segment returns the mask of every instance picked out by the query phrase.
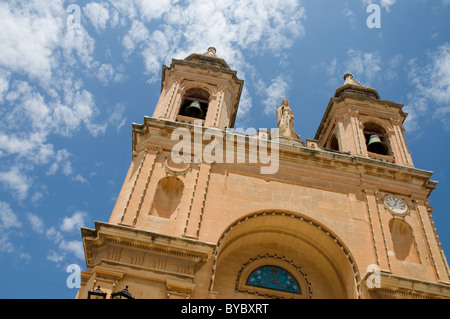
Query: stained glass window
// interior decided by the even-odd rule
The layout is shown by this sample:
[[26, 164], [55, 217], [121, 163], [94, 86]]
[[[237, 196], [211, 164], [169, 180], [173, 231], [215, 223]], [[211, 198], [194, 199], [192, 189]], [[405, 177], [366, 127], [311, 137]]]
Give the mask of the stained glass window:
[[250, 275], [247, 280], [247, 285], [255, 286], [260, 287], [295, 293], [300, 293], [300, 289], [298, 284], [294, 277], [288, 272], [283, 269], [275, 266], [262, 266], [253, 271]]

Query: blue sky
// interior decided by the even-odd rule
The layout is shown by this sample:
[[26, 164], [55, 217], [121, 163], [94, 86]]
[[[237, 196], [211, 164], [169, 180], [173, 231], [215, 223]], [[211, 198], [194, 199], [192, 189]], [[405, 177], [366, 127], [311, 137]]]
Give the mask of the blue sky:
[[[191, 53], [202, 53], [212, 45], [245, 82], [236, 128], [276, 128], [275, 100], [287, 96], [295, 115], [295, 130], [304, 139], [313, 138], [330, 98], [343, 82], [343, 74], [348, 70], [363, 84], [377, 89], [381, 98], [403, 104], [410, 115], [405, 125], [407, 141], [416, 167], [434, 172], [433, 179], [440, 183], [430, 198], [434, 211], [433, 216], [445, 253], [450, 254], [448, 197], [450, 190], [450, 24], [450, 0], [335, 0], [171, 1], [120, 0], [106, 1], [1, 1], [0, 9], [0, 298], [73, 298], [77, 290], [66, 287], [67, 265], [76, 264], [85, 269], [80, 227], [94, 228], [94, 221], [108, 221], [131, 160], [131, 123], [143, 123], [143, 116], [151, 116], [159, 96], [162, 64], [169, 65], [172, 58], [184, 58]], [[366, 10], [371, 2], [381, 7], [381, 28], [368, 28], [366, 21], [370, 14]]]

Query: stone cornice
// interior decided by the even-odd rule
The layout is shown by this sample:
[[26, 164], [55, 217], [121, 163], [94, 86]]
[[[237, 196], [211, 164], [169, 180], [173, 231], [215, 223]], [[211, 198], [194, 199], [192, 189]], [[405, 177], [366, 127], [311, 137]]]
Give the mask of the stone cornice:
[[194, 261], [196, 263], [204, 263], [211, 257], [216, 245], [196, 240], [189, 239], [150, 232], [125, 226], [99, 222], [95, 222], [95, 229], [81, 228], [82, 236], [87, 264], [90, 265], [92, 256], [93, 249], [105, 246], [117, 246], [141, 251], [145, 251]]
[[378, 291], [382, 293], [389, 294], [402, 295], [403, 297], [408, 296], [411, 298], [438, 298], [440, 299], [445, 298], [450, 299], [450, 285], [414, 279], [383, 272], [370, 272], [362, 279], [369, 291], [377, 292]]
[[[417, 187], [421, 187], [428, 197], [438, 184], [430, 179], [434, 172], [418, 169], [411, 166], [406, 166], [361, 156], [329, 150], [322, 147], [314, 140], [307, 140], [306, 145], [295, 145], [272, 141], [268, 140], [268, 148], [270, 152], [270, 143], [277, 143], [279, 150], [279, 159], [286, 162], [297, 163], [336, 170], [344, 172], [375, 177], [385, 179], [389, 181], [396, 181], [410, 183], [414, 182]], [[185, 128], [193, 132], [195, 124], [177, 122], [158, 118], [144, 117], [144, 124], [133, 124], [133, 148], [136, 149], [136, 136], [141, 134], [146, 135], [150, 131], [156, 132], [151, 137], [154, 141], [148, 140], [145, 141], [148, 145], [153, 143], [164, 150], [170, 151], [174, 142], [169, 139], [173, 130], [179, 127]], [[246, 150], [248, 152], [248, 144], [250, 139], [256, 137], [215, 128], [201, 127], [203, 131], [207, 129], [212, 129], [222, 133], [224, 137], [223, 145], [225, 145], [225, 134], [228, 133], [245, 136]], [[203, 141], [203, 146], [207, 145], [210, 141]]]
[[368, 99], [375, 99], [379, 101], [380, 97], [376, 89], [371, 88], [358, 85], [350, 84], [346, 84], [336, 89], [334, 97], [340, 97], [348, 95], [349, 96], [355, 96], [359, 98]]

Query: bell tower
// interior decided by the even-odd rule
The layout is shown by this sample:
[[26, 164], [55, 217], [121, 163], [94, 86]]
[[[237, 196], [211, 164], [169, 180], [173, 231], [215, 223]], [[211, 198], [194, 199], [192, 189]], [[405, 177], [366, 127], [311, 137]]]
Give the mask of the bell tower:
[[364, 86], [356, 81], [348, 71], [344, 76], [344, 85], [338, 88], [330, 101], [315, 137], [320, 145], [328, 149], [381, 160], [387, 162], [408, 166], [413, 166], [413, 162], [404, 137], [403, 123], [407, 115], [402, 109], [403, 105], [398, 104], [391, 101], [381, 100], [377, 90]]
[[223, 129], [233, 127], [244, 82], [236, 77], [237, 72], [232, 70], [225, 61], [217, 56], [215, 48], [211, 47], [203, 54], [192, 54], [182, 60], [173, 59], [170, 67], [163, 66], [162, 77], [161, 95], [152, 117], [187, 123], [192, 123], [196, 120], [202, 120], [203, 126], [212, 127]]
[[[286, 98], [275, 114], [278, 128], [274, 133], [260, 132], [256, 135], [238, 132], [233, 130], [243, 83], [211, 47], [206, 53], [190, 55], [182, 60], [172, 60], [170, 67], [163, 66], [161, 94], [152, 117], [144, 116], [143, 124], [132, 124], [132, 153], [130, 166], [108, 222], [95, 222], [95, 229], [81, 228], [87, 270], [82, 272], [77, 298], [131, 296], [136, 299], [211, 299], [288, 298], [299, 299], [394, 298], [450, 298], [450, 271], [432, 219], [429, 198], [437, 183], [431, 180], [432, 172], [414, 168], [404, 137], [402, 124], [406, 117], [400, 104], [381, 100], [376, 90], [361, 85], [348, 73], [330, 101], [314, 140], [308, 139], [303, 143], [294, 129], [294, 112]], [[261, 172], [263, 161], [250, 161], [256, 152], [268, 158], [269, 149], [276, 168], [267, 175]], [[181, 144], [187, 161], [175, 161], [173, 155]]]

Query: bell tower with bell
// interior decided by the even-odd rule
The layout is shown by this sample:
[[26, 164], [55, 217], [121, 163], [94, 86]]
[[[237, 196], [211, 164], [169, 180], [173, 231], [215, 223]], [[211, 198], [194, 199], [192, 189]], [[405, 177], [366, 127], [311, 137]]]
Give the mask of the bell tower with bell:
[[223, 129], [233, 127], [237, 115], [238, 105], [244, 82], [236, 77], [237, 72], [232, 70], [225, 61], [217, 56], [215, 48], [210, 47], [205, 54], [192, 54], [182, 60], [173, 59], [170, 67], [163, 66], [161, 94], [153, 115], [154, 118], [161, 118], [174, 121], [188, 123], [201, 120], [203, 126]]
[[355, 155], [381, 160], [387, 162], [413, 167], [413, 162], [405, 140], [403, 123], [407, 115], [402, 109], [403, 105], [398, 104], [391, 101], [381, 100], [377, 90], [364, 86], [355, 80], [352, 74], [347, 72], [344, 76], [344, 85], [338, 88], [330, 101], [315, 137], [321, 146], [331, 150], [349, 153]]
[[[81, 228], [87, 270], [82, 272], [78, 298], [194, 299], [222, 299], [275, 298], [292, 299], [403, 298], [450, 298], [450, 271], [432, 219], [429, 198], [437, 183], [431, 180], [432, 172], [414, 168], [404, 137], [402, 124], [406, 117], [400, 104], [380, 99], [378, 92], [357, 82], [350, 73], [345, 74], [345, 83], [337, 89], [330, 101], [314, 139], [303, 141], [294, 129], [294, 111], [286, 97], [276, 113], [278, 130], [254, 135], [233, 130], [243, 83], [212, 47], [204, 54], [192, 54], [181, 60], [172, 60], [170, 67], [163, 66], [161, 94], [152, 118], [145, 116], [143, 124], [132, 124], [132, 156], [130, 166], [108, 222], [95, 221], [95, 229]], [[267, 175], [262, 173], [262, 162], [251, 162], [251, 155], [270, 146], [271, 158], [277, 167]], [[173, 160], [182, 147], [185, 161]], [[212, 153], [225, 155], [225, 162], [212, 158]]]

